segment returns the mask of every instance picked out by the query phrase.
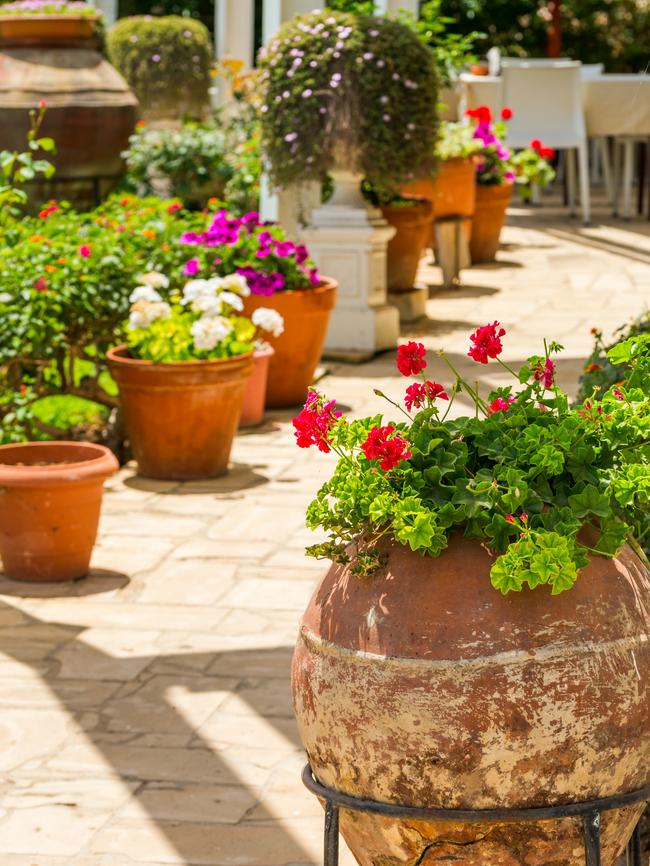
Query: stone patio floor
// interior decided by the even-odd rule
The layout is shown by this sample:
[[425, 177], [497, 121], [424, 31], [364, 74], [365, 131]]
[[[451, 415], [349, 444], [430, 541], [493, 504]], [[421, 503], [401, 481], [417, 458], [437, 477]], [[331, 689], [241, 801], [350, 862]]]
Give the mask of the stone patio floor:
[[[304, 508], [333, 465], [327, 456], [294, 447], [289, 412], [272, 413], [264, 427], [238, 437], [231, 474], [220, 480], [186, 484], [146, 481], [129, 465], [109, 484], [91, 576], [70, 586], [33, 586], [0, 581], [0, 863], [4, 866], [121, 866], [177, 864], [216, 866], [299, 866], [321, 863], [322, 819], [319, 804], [301, 787], [300, 772], [304, 761], [290, 709], [289, 666], [300, 614], [325, 564], [303, 557], [303, 546], [313, 540], [303, 523]], [[438, 270], [423, 265], [421, 277], [432, 285], [427, 320], [405, 328], [403, 336], [421, 339], [430, 347], [445, 346], [455, 362], [488, 385], [503, 381], [499, 367], [478, 368], [465, 358], [469, 333], [478, 325], [498, 318], [506, 328], [504, 360], [515, 364], [538, 350], [544, 335], [561, 341], [567, 347], [559, 368], [562, 382], [573, 389], [596, 325], [608, 333], [650, 304], [650, 222], [598, 224], [583, 230], [550, 202], [541, 210], [514, 208], [497, 265], [464, 271], [461, 289], [437, 291]], [[405, 383], [396, 373], [392, 351], [363, 365], [329, 364], [319, 387], [357, 415], [377, 408], [372, 386], [400, 398]], [[444, 367], [433, 368], [437, 380], [448, 381]], [[344, 851], [341, 866], [353, 863]]]

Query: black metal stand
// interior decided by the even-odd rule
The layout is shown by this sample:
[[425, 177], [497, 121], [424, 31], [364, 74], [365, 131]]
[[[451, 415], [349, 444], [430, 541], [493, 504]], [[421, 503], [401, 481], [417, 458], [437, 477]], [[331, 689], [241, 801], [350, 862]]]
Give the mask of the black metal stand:
[[[377, 814], [385, 817], [406, 818], [420, 820], [453, 821], [472, 823], [512, 820], [525, 821], [571, 817], [581, 817], [583, 828], [586, 866], [601, 866], [600, 836], [602, 812], [650, 800], [650, 784], [638, 790], [596, 800], [547, 807], [507, 809], [503, 808], [478, 810], [411, 807], [356, 798], [320, 784], [315, 778], [308, 763], [302, 772], [302, 781], [309, 790], [325, 802], [324, 841], [324, 866], [339, 866], [339, 812], [341, 808], [353, 811]], [[639, 828], [637, 825], [627, 847], [627, 866], [642, 866]]]

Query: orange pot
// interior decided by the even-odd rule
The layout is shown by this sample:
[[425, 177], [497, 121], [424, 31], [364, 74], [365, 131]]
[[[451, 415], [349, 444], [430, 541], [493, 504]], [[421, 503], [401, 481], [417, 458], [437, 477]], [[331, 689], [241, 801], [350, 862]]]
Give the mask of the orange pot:
[[7, 15], [0, 14], [0, 42], [4, 45], [54, 45], [79, 40], [84, 41], [93, 37], [99, 16], [59, 15], [52, 14], [34, 15]]
[[267, 408], [279, 408], [295, 406], [303, 403], [320, 359], [331, 312], [335, 304], [337, 284], [334, 280], [325, 277], [322, 284], [314, 289], [280, 292], [270, 296], [251, 295], [244, 300], [244, 315], [250, 317], [255, 309], [266, 307], [277, 310], [284, 317], [284, 332], [278, 337], [265, 337], [275, 352], [270, 362], [266, 401]]
[[87, 574], [97, 531], [104, 480], [118, 470], [118, 463], [114, 455], [104, 446], [83, 442], [54, 441], [13, 444], [0, 446], [0, 554], [6, 575], [13, 579], [37, 582], [62, 581], [80, 578]]
[[270, 361], [274, 354], [273, 348], [268, 344], [265, 348], [255, 350], [253, 357], [253, 371], [246, 383], [242, 410], [238, 427], [246, 427], [257, 426], [263, 422]]
[[226, 472], [232, 444], [238, 425], [247, 380], [253, 369], [253, 353], [225, 359], [168, 363], [159, 363], [129, 358], [127, 346], [120, 346], [107, 352], [109, 370], [118, 385], [127, 433], [141, 475], [152, 478], [182, 480], [216, 477]]
[[382, 215], [387, 222], [397, 230], [388, 244], [387, 251], [387, 290], [392, 291], [408, 291], [413, 288], [420, 259], [429, 241], [433, 210], [432, 202], [427, 198], [413, 197], [410, 205], [388, 204], [381, 207]]
[[512, 184], [506, 183], [499, 185], [484, 185], [478, 184], [476, 188], [476, 203], [471, 232], [470, 245], [470, 256], [473, 264], [494, 262], [499, 245], [500, 234], [506, 219], [506, 212], [512, 196]]
[[[472, 158], [453, 158], [440, 161], [436, 175], [431, 178], [426, 178], [415, 181], [404, 188], [404, 192], [429, 198], [433, 204], [432, 232], [428, 245], [433, 249], [435, 245], [433, 225], [437, 219], [455, 216], [470, 218], [474, 215], [476, 196], [476, 172]], [[471, 233], [471, 224], [468, 220], [464, 225], [468, 241]]]

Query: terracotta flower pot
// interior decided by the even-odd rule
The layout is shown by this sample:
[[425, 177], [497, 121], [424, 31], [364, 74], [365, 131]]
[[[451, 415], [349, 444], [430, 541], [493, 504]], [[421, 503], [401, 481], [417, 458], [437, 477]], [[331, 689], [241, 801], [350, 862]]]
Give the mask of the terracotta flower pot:
[[335, 304], [337, 284], [334, 280], [324, 277], [321, 285], [313, 289], [277, 293], [271, 296], [250, 295], [244, 302], [244, 315], [251, 316], [255, 309], [266, 307], [277, 310], [284, 317], [284, 332], [278, 337], [264, 336], [275, 352], [270, 362], [266, 402], [267, 408], [281, 408], [301, 405], [305, 400], [321, 355], [331, 312]]
[[476, 201], [470, 240], [470, 255], [473, 264], [494, 262], [499, 245], [499, 238], [506, 219], [506, 212], [512, 196], [512, 184], [507, 183], [500, 185], [484, 185], [478, 184], [476, 188]]
[[225, 359], [158, 364], [148, 361], [129, 358], [127, 346], [120, 346], [107, 352], [109, 370], [118, 385], [127, 433], [140, 474], [150, 478], [185, 480], [215, 477], [226, 473], [232, 444], [238, 426], [247, 379], [253, 368], [253, 353]]
[[264, 415], [269, 368], [270, 362], [274, 354], [273, 348], [269, 344], [264, 348], [256, 349], [253, 355], [253, 371], [246, 383], [242, 410], [238, 427], [245, 427], [256, 426], [262, 423]]
[[[304, 616], [292, 664], [293, 698], [300, 734], [318, 781], [352, 796], [405, 805], [456, 809], [527, 808], [589, 800], [643, 788], [650, 778], [650, 574], [627, 546], [612, 560], [594, 556], [571, 590], [553, 597], [545, 587], [504, 596], [491, 587], [489, 573], [493, 559], [481, 544], [456, 536], [440, 558], [423, 557], [386, 540], [387, 565], [371, 580], [361, 580], [350, 571], [353, 564], [333, 567], [318, 585]], [[341, 831], [361, 866], [457, 861], [470, 866], [572, 866], [584, 862], [581, 822], [575, 818], [513, 823], [453, 823], [396, 819], [342, 810]], [[638, 804], [602, 813], [602, 865], [612, 866], [644, 808]]]
[[13, 579], [38, 582], [62, 581], [80, 578], [87, 574], [97, 531], [104, 480], [118, 470], [118, 463], [114, 455], [104, 446], [81, 442], [54, 441], [13, 444], [0, 446], [0, 554], [6, 575]]
[[[435, 177], [416, 180], [403, 189], [405, 193], [422, 196], [431, 200], [433, 205], [432, 233], [427, 245], [435, 249], [433, 227], [436, 219], [457, 216], [471, 218], [474, 214], [476, 198], [476, 173], [473, 161], [469, 158], [455, 158], [440, 161]], [[467, 239], [470, 240], [471, 224], [468, 219], [466, 226]]]
[[35, 14], [13, 15], [0, 13], [0, 44], [7, 45], [56, 45], [74, 41], [91, 39], [95, 32], [99, 16], [84, 16], [69, 14]]
[[382, 205], [381, 209], [384, 219], [397, 230], [387, 246], [387, 291], [407, 291], [412, 289], [415, 281], [420, 259], [429, 241], [433, 210], [432, 202], [426, 198], [414, 198], [410, 204], [396, 204]]

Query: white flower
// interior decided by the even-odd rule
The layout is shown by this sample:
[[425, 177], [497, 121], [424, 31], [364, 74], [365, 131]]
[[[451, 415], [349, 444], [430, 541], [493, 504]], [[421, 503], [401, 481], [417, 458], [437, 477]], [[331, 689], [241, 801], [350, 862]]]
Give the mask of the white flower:
[[191, 331], [196, 349], [201, 350], [210, 351], [226, 338], [232, 330], [232, 325], [226, 318], [201, 318], [192, 325]]
[[276, 337], [280, 336], [284, 330], [284, 320], [280, 313], [273, 309], [261, 307], [252, 312], [251, 320], [254, 325], [270, 333]]
[[132, 330], [147, 328], [156, 320], [169, 318], [171, 314], [171, 306], [165, 302], [152, 302], [141, 300], [134, 304], [129, 317], [128, 327]]
[[131, 294], [129, 299], [132, 304], [142, 301], [149, 302], [157, 302], [162, 300], [162, 299], [158, 292], [149, 285], [142, 285], [135, 288]]
[[159, 289], [161, 288], [165, 289], [169, 287], [169, 279], [162, 273], [153, 270], [143, 275], [138, 276], [138, 280], [143, 284], [155, 289]]
[[201, 296], [212, 294], [208, 281], [203, 279], [198, 279], [189, 281], [185, 285], [183, 291], [183, 297], [181, 301], [182, 304], [190, 303]]
[[219, 296], [219, 300], [233, 309], [238, 311], [242, 311], [244, 306], [243, 302], [240, 296], [232, 292], [224, 291]]
[[11, 294], [4, 292], [0, 294], [0, 303], [4, 304], [8, 304], [12, 302], [13, 298]]
[[210, 295], [199, 295], [191, 304], [191, 310], [202, 314], [208, 317], [220, 316], [223, 305], [220, 297], [214, 294]]
[[250, 289], [246, 280], [241, 274], [230, 274], [222, 279], [222, 285], [225, 290], [236, 293], [242, 297], [247, 297], [251, 294]]

